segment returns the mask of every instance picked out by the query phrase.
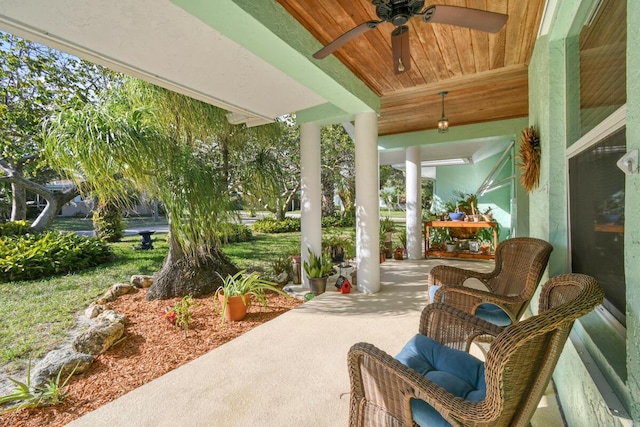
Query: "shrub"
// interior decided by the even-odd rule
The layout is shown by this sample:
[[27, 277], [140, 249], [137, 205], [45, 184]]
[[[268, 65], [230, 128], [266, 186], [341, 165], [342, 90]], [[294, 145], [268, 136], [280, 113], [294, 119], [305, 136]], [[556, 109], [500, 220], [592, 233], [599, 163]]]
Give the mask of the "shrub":
[[9, 237], [0, 237], [0, 281], [31, 280], [80, 270], [95, 266], [113, 259], [112, 249], [105, 243], [95, 238], [84, 237], [69, 233], [65, 235], [54, 231], [43, 233]]
[[29, 229], [29, 224], [24, 219], [19, 221], [13, 221], [7, 222], [3, 224], [0, 224], [0, 236], [18, 236], [23, 235], [28, 233]]
[[295, 232], [299, 232], [301, 227], [299, 218], [286, 218], [282, 221], [278, 221], [272, 218], [265, 218], [254, 222], [253, 227], [254, 230], [259, 232], [266, 233], [278, 233]]
[[321, 222], [322, 220], [322, 228], [331, 228], [333, 227], [338, 228], [350, 228], [355, 227], [355, 215], [334, 215], [332, 216], [323, 216]]
[[251, 228], [241, 224], [237, 224], [229, 223], [221, 227], [221, 229], [218, 233], [218, 238], [221, 242], [226, 243], [234, 243], [250, 241], [254, 237]]

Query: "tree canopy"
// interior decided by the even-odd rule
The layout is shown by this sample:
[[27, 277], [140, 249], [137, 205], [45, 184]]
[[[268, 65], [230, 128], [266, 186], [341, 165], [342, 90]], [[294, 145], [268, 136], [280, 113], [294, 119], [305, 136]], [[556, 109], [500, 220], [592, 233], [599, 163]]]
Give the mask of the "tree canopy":
[[[170, 232], [170, 252], [147, 298], [166, 298], [191, 294], [195, 296], [212, 292], [217, 287], [215, 271], [223, 276], [238, 271], [221, 253], [216, 232], [234, 217], [229, 161], [225, 151], [233, 147], [246, 149], [257, 139], [279, 134], [277, 125], [266, 125], [258, 129], [248, 129], [243, 125], [230, 125], [226, 119], [224, 110], [136, 79], [129, 79], [120, 86], [109, 92], [96, 104], [88, 104], [82, 109], [61, 111], [49, 124], [45, 143], [47, 157], [58, 170], [77, 183], [90, 182], [92, 191], [102, 199], [125, 203], [127, 189], [132, 188], [153, 196], [163, 203], [169, 218]], [[256, 188], [261, 180], [254, 177], [248, 187]]]
[[2, 93], [0, 100], [0, 184], [4, 183], [3, 191], [12, 201], [11, 220], [26, 219], [26, 190], [43, 196], [51, 206], [45, 212], [48, 218], [36, 220], [33, 226], [42, 228], [51, 216], [58, 211], [61, 205], [75, 196], [75, 189], [55, 194], [43, 185], [57, 177], [40, 154], [42, 149], [42, 123], [57, 111], [79, 108], [83, 105], [94, 101], [102, 91], [117, 81], [118, 75], [104, 68], [39, 44], [31, 42], [4, 32], [0, 32], [0, 89]]

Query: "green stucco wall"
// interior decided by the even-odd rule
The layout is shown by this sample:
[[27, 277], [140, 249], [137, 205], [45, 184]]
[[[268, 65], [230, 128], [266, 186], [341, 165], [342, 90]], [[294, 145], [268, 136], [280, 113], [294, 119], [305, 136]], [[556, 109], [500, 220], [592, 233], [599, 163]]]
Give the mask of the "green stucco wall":
[[[529, 111], [530, 124], [536, 126], [540, 133], [542, 148], [540, 187], [529, 196], [530, 213], [529, 222], [531, 236], [549, 240], [554, 247], [549, 266], [549, 277], [569, 271], [568, 260], [566, 157], [565, 149], [575, 137], [576, 129], [570, 125], [576, 119], [575, 106], [579, 99], [579, 87], [575, 73], [576, 22], [580, 22], [594, 3], [590, 0], [570, 0], [559, 3], [551, 33], [537, 40], [529, 69], [530, 100]], [[629, 372], [626, 387], [621, 383], [612, 386], [626, 389], [617, 391], [627, 406], [635, 423], [640, 421], [640, 216], [640, 174], [626, 176], [625, 223], [625, 266], [627, 297], [626, 367], [610, 367], [613, 372]], [[572, 343], [568, 342], [554, 374], [554, 379], [566, 421], [569, 426], [599, 426], [620, 425], [620, 421], [611, 413]], [[627, 151], [640, 148], [640, 56], [636, 53], [640, 42], [640, 29], [637, 24], [640, 14], [640, 1], [627, 0], [628, 23], [619, 23], [627, 26]], [[576, 330], [581, 336], [588, 327], [607, 334], [607, 327], [595, 312], [576, 325]], [[595, 333], [593, 344], [600, 346]]]
[[[627, 357], [628, 385], [633, 403], [631, 409], [633, 418], [636, 422], [640, 422], [640, 174], [626, 175], [625, 222], [625, 267], [627, 298]], [[640, 3], [636, 0], [627, 0], [627, 7], [627, 145], [627, 151], [640, 149], [640, 55], [638, 55], [638, 46], [640, 46], [640, 27], [638, 23], [640, 16]]]
[[[434, 195], [444, 202], [455, 200], [454, 191], [461, 191], [467, 194], [476, 192], [479, 187], [501, 157], [502, 152], [472, 165], [445, 166], [437, 167]], [[499, 240], [503, 240], [509, 236], [511, 224], [510, 202], [511, 196], [511, 187], [507, 186], [479, 197], [478, 206], [482, 212], [491, 205], [494, 218], [500, 225], [500, 235]], [[506, 166], [496, 178], [498, 180], [509, 176], [513, 170]]]
[[529, 223], [531, 237], [536, 237], [549, 241], [554, 248], [549, 261], [548, 274], [554, 276], [567, 271], [567, 226], [565, 148], [566, 144], [565, 105], [566, 82], [564, 60], [564, 40], [550, 41], [548, 37], [542, 37], [537, 41], [529, 68], [530, 94], [529, 114], [530, 124], [536, 128], [540, 136], [541, 152], [540, 186], [530, 194], [529, 205], [530, 218]]

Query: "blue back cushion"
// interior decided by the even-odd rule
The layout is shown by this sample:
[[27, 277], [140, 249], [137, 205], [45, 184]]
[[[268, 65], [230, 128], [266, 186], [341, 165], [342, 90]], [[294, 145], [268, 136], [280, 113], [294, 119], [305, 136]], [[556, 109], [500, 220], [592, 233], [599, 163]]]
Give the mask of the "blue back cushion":
[[[497, 305], [489, 303], [483, 303], [476, 308], [474, 315], [499, 326], [509, 326], [512, 322], [508, 315]], [[440, 288], [442, 286], [435, 285], [429, 286], [429, 302], [434, 303], [435, 294]]]
[[[395, 358], [405, 365], [411, 368], [448, 391], [454, 395], [470, 401], [482, 401], [486, 395], [486, 387], [484, 371], [484, 363], [468, 353], [447, 347], [423, 335], [418, 334], [412, 338]], [[412, 399], [411, 404], [414, 420], [419, 426], [450, 426], [432, 407], [422, 400]]]

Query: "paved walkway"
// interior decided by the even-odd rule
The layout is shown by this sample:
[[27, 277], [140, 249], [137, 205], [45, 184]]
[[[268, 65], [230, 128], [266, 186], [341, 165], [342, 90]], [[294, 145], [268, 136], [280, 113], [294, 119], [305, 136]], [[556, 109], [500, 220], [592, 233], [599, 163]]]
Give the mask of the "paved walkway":
[[[349, 382], [346, 364], [346, 354], [351, 345], [359, 341], [371, 342], [394, 356], [417, 331], [418, 319], [426, 300], [426, 275], [440, 260], [400, 261], [389, 260], [381, 265], [381, 292], [374, 295], [355, 293], [343, 295], [333, 289], [185, 365], [70, 423], [71, 427], [134, 426], [344, 426], [348, 425]], [[541, 406], [532, 425], [550, 427], [563, 426], [552, 394]], [[487, 268], [492, 264], [483, 261], [461, 261], [451, 263], [476, 269]]]

